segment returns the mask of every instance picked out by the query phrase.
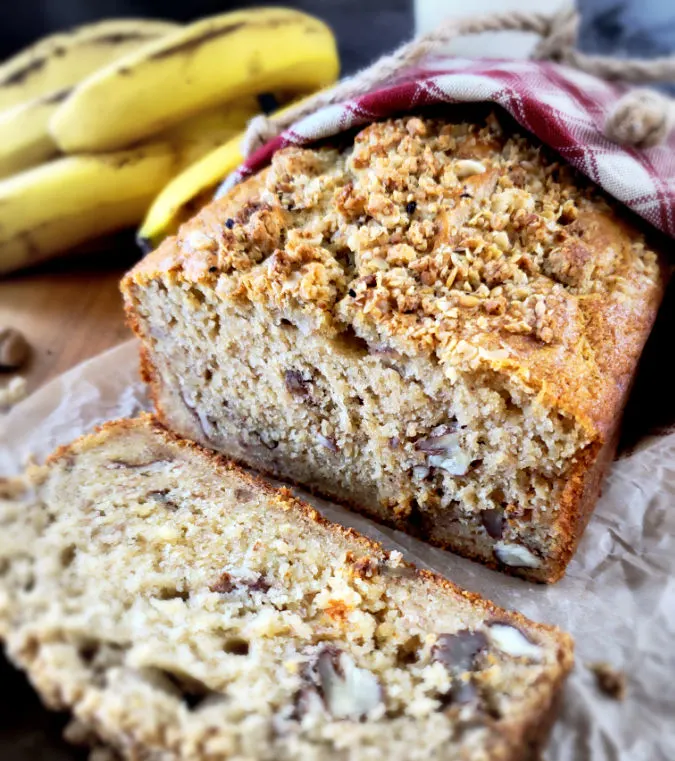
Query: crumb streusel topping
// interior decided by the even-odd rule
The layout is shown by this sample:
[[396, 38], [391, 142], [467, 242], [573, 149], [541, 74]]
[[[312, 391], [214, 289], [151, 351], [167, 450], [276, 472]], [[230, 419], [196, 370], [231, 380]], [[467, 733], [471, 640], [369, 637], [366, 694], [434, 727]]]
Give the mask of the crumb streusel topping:
[[[266, 304], [284, 316], [299, 317], [307, 328], [335, 336], [351, 329], [374, 350], [438, 357], [451, 380], [455, 372], [482, 364], [514, 374], [537, 389], [547, 388], [558, 403], [570, 392], [576, 400], [570, 407], [593, 419], [605, 402], [592, 396], [607, 367], [621, 368], [624, 341], [630, 341], [630, 315], [661, 278], [656, 254], [646, 246], [643, 237], [621, 220], [601, 192], [533, 139], [504, 128], [493, 113], [478, 123], [453, 123], [443, 119], [412, 116], [375, 123], [361, 130], [347, 147], [287, 148], [276, 153], [269, 168], [202, 213], [180, 233], [178, 263], [189, 280], [216, 277], [221, 294]], [[615, 333], [623, 321], [628, 336]], [[170, 269], [177, 268], [173, 252]]]

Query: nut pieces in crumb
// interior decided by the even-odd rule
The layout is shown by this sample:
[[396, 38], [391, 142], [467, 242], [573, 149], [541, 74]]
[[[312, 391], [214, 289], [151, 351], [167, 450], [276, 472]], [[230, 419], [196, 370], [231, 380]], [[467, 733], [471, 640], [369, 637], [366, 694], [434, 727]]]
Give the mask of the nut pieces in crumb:
[[505, 565], [516, 568], [536, 568], [540, 567], [541, 563], [540, 559], [532, 552], [527, 548], [520, 544], [510, 543], [499, 541], [494, 545], [494, 553], [498, 560]]
[[458, 179], [460, 180], [473, 175], [482, 174], [487, 170], [484, 164], [476, 160], [470, 159], [456, 160], [455, 167], [455, 173]]
[[309, 387], [310, 381], [305, 379], [300, 371], [293, 369], [286, 371], [284, 375], [284, 381], [287, 391], [292, 395], [305, 398], [309, 396], [310, 392]]
[[380, 573], [380, 564], [377, 558], [371, 557], [367, 555], [358, 558], [349, 550], [345, 557], [345, 561], [350, 565], [350, 569], [353, 576], [363, 579], [372, 579]]
[[418, 441], [415, 445], [416, 450], [428, 453], [427, 462], [429, 466], [441, 468], [451, 475], [462, 476], [468, 472], [472, 461], [471, 456], [461, 449], [460, 442], [458, 434], [453, 432], [449, 425], [436, 427], [429, 438]]
[[382, 703], [383, 698], [381, 685], [378, 680], [370, 671], [357, 667], [348, 654], [331, 649], [325, 649], [318, 657], [317, 666], [320, 688], [327, 710], [336, 719], [360, 719]]
[[442, 664], [452, 677], [449, 691], [443, 696], [442, 705], [466, 705], [480, 700], [479, 692], [471, 674], [480, 669], [480, 656], [489, 649], [489, 643], [485, 633], [464, 629], [451, 634], [440, 634], [432, 649], [432, 659]]
[[487, 632], [490, 642], [498, 649], [502, 652], [513, 657], [521, 657], [536, 661], [540, 661], [543, 655], [542, 648], [529, 640], [521, 631], [514, 626], [501, 622], [494, 622], [488, 625]]
[[0, 369], [16, 369], [22, 366], [27, 359], [30, 352], [30, 346], [22, 333], [14, 328], [7, 327], [0, 330]]
[[336, 452], [340, 449], [334, 439], [327, 437], [320, 433], [316, 433], [316, 438], [319, 444], [325, 448], [332, 452]]
[[485, 634], [479, 631], [474, 631], [463, 629], [451, 634], [440, 634], [432, 650], [432, 658], [442, 663], [451, 673], [458, 675], [467, 671], [472, 671], [475, 667], [478, 655], [488, 649], [489, 642]]
[[504, 531], [505, 517], [505, 512], [503, 508], [490, 508], [482, 511], [481, 516], [481, 521], [484, 528], [489, 536], [494, 539], [501, 539]]

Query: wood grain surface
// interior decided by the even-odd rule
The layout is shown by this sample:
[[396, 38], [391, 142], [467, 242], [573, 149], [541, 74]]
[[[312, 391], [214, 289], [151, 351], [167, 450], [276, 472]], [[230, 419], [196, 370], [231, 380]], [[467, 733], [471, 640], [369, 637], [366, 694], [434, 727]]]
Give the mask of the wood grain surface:
[[0, 279], [0, 327], [14, 327], [23, 333], [32, 347], [31, 359], [20, 372], [27, 380], [29, 393], [80, 362], [132, 337], [125, 324], [121, 297], [117, 286], [121, 276], [141, 255], [129, 235], [118, 237], [97, 248]]

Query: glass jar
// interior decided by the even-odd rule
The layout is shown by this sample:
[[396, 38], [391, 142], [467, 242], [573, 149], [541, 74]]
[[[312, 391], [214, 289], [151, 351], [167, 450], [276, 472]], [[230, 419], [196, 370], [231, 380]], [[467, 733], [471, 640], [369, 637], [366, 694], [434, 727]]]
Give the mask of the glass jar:
[[[416, 33], [420, 34], [431, 30], [442, 20], [449, 18], [460, 18], [498, 13], [502, 14], [511, 11], [556, 13], [565, 4], [564, 0], [476, 0], [466, 3], [455, 0], [414, 0], [415, 24]], [[461, 37], [451, 41], [443, 52], [456, 56], [474, 58], [527, 58], [538, 41], [538, 36], [531, 33], [503, 31]]]

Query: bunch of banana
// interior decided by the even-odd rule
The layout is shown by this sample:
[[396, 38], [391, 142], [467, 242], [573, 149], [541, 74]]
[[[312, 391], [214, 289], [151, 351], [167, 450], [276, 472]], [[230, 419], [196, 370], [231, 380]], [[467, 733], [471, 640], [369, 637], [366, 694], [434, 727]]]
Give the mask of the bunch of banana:
[[69, 95], [73, 86], [90, 74], [148, 43], [179, 29], [178, 25], [167, 22], [141, 19], [119, 19], [87, 25], [66, 33], [49, 36], [11, 59], [0, 67], [0, 177], [4, 177], [41, 163], [58, 154], [58, 146], [49, 131], [49, 122], [58, 107]]
[[[145, 22], [129, 22], [144, 38], [134, 50], [124, 49], [87, 69], [83, 58], [93, 62], [92, 45], [83, 43], [84, 30], [47, 39], [0, 67], [0, 115], [0, 178], [0, 236], [0, 274], [42, 260], [89, 240], [140, 223], [155, 197], [173, 178], [188, 169], [199, 176], [209, 173], [209, 189], [241, 161], [238, 137], [249, 119], [260, 111], [257, 95], [266, 92], [284, 93], [287, 98], [313, 91], [336, 80], [339, 65], [333, 35], [321, 21], [291, 9], [265, 8], [224, 14], [181, 27], [155, 22], [155, 37]], [[105, 24], [88, 27], [91, 36]], [[22, 98], [18, 95], [21, 82], [26, 86]]]
[[164, 21], [144, 19], [113, 19], [82, 26], [66, 32], [48, 36], [18, 54], [0, 66], [0, 111], [51, 92], [62, 90], [80, 82], [84, 77], [125, 54], [178, 29], [178, 24]]
[[60, 251], [65, 251], [93, 238], [138, 224], [155, 197], [176, 173], [236, 134], [258, 110], [256, 99], [250, 99], [230, 108], [220, 107], [196, 116], [159, 134], [156, 138], [133, 148], [106, 153], [66, 156], [26, 171], [0, 182], [0, 272], [7, 272], [38, 262]]
[[61, 149], [66, 152], [114, 150], [145, 138], [191, 114], [243, 95], [276, 91], [311, 92], [332, 82], [339, 71], [333, 35], [323, 22], [298, 11], [281, 8], [261, 8], [229, 13], [197, 22], [176, 33], [155, 42], [99, 71], [87, 79], [59, 106], [51, 122], [51, 131]]

